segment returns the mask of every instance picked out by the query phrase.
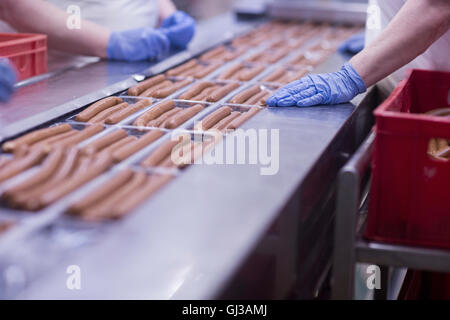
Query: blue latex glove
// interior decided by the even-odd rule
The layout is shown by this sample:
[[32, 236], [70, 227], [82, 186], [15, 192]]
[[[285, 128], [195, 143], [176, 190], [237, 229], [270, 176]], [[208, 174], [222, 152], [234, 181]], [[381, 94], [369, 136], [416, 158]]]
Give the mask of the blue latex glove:
[[185, 13], [181, 11], [177, 11], [169, 17], [163, 20], [161, 26], [160, 30], [167, 36], [170, 41], [172, 48], [177, 49], [182, 49], [186, 48], [188, 44], [192, 39], [195, 33], [195, 21], [192, 17]]
[[356, 54], [360, 52], [360, 51], [364, 49], [365, 41], [365, 32], [361, 32], [359, 33], [354, 35], [344, 42], [339, 46], [338, 51], [342, 53], [347, 53]]
[[124, 31], [112, 32], [107, 47], [107, 55], [108, 59], [118, 60], [133, 61], [149, 60], [154, 61], [160, 60], [164, 58], [169, 54], [170, 42], [166, 35], [159, 30], [148, 27], [142, 27], [144, 28], [133, 29]]
[[354, 68], [347, 62], [340, 71], [332, 73], [308, 75], [300, 79], [289, 84], [275, 92], [276, 93], [266, 100], [266, 104], [271, 107], [279, 107], [296, 106], [303, 107], [324, 104], [336, 104], [350, 101], [354, 97], [359, 94], [366, 91], [366, 87], [363, 80]]
[[0, 58], [0, 101], [5, 102], [9, 100], [14, 91], [14, 85], [17, 79], [16, 73], [14, 68], [6, 58]]

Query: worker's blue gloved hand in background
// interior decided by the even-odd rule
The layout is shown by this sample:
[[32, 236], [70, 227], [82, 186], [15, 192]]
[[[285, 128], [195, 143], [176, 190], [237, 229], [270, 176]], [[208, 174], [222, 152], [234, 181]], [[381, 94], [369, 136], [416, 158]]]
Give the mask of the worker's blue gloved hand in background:
[[338, 51], [342, 53], [347, 53], [356, 54], [358, 53], [364, 49], [365, 41], [365, 33], [364, 31], [354, 35], [348, 39], [339, 46]]
[[186, 48], [188, 44], [192, 39], [195, 33], [195, 21], [192, 17], [185, 13], [181, 11], [177, 11], [169, 17], [163, 20], [161, 26], [160, 30], [167, 36], [170, 41], [172, 48], [177, 49], [182, 49]]
[[359, 94], [366, 91], [366, 87], [363, 80], [356, 70], [347, 62], [340, 71], [332, 73], [308, 75], [296, 81], [292, 82], [275, 92], [271, 97], [267, 99], [266, 104], [271, 107], [281, 107], [296, 106], [303, 107], [321, 104], [336, 104], [350, 101], [354, 97]]
[[107, 47], [107, 55], [108, 59], [118, 60], [133, 61], [149, 60], [154, 61], [160, 60], [164, 58], [168, 55], [170, 47], [170, 42], [166, 35], [159, 30], [148, 27], [144, 27], [142, 28], [134, 29], [123, 31], [112, 32]]
[[9, 100], [14, 91], [14, 85], [17, 79], [16, 73], [14, 68], [6, 58], [0, 58], [0, 101], [5, 102]]

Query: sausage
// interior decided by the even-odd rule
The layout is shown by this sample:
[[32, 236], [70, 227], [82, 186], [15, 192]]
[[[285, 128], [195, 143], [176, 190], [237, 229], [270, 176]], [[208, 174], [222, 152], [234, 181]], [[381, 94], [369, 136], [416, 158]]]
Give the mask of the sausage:
[[265, 53], [263, 52], [258, 52], [252, 55], [248, 58], [247, 59], [248, 62], [255, 62], [259, 61], [264, 60], [263, 57], [264, 59]]
[[124, 109], [128, 107], [129, 104], [125, 102], [114, 106], [102, 111], [95, 116], [88, 120], [88, 123], [103, 123], [107, 118], [115, 113]]
[[46, 151], [42, 148], [33, 148], [25, 157], [15, 160], [11, 161], [8, 165], [4, 166], [0, 171], [0, 182], [7, 180], [16, 175], [30, 168], [35, 165], [39, 164], [46, 154]]
[[115, 163], [122, 161], [144, 148], [148, 145], [160, 138], [163, 134], [163, 132], [158, 130], [153, 130], [145, 134], [135, 141], [129, 144], [123, 146], [117, 150], [113, 154], [113, 159]]
[[148, 122], [145, 126], [148, 127], [159, 127], [169, 118], [173, 115], [181, 111], [182, 109], [178, 107], [176, 107], [164, 113], [157, 118]]
[[252, 97], [258, 93], [261, 92], [261, 89], [259, 85], [255, 85], [250, 88], [246, 90], [245, 90], [233, 97], [230, 101], [230, 103], [235, 104], [241, 104], [248, 100], [248, 99]]
[[[75, 176], [81, 175], [87, 171], [92, 162], [91, 158], [85, 157], [77, 157], [76, 162], [71, 164], [74, 166], [70, 168], [70, 174], [63, 179], [57, 179], [53, 176], [50, 182], [45, 184], [45, 188], [38, 188], [39, 192], [31, 191], [32, 197], [30, 197], [24, 201], [24, 208], [29, 211], [35, 211], [44, 207], [45, 206], [42, 202], [41, 197], [47, 193], [51, 192], [53, 190], [58, 189], [64, 184], [68, 181]], [[57, 172], [61, 174], [61, 171]], [[14, 199], [17, 201], [19, 199]]]
[[218, 101], [227, 95], [231, 92], [237, 89], [240, 85], [237, 83], [230, 83], [218, 89], [212, 93], [207, 97], [207, 101], [210, 102], [216, 102]]
[[200, 79], [205, 77], [220, 67], [220, 64], [217, 64], [215, 63], [203, 68], [197, 72], [195, 72], [192, 76], [196, 79]]
[[[165, 127], [165, 123], [169, 120], [175, 115], [183, 110], [182, 108], [178, 107], [177, 107], [160, 116], [158, 119], [152, 121], [155, 121], [154, 127], [159, 127], [163, 128]], [[148, 127], [148, 124], [147, 125]]]
[[119, 149], [123, 146], [127, 144], [129, 144], [137, 140], [138, 138], [135, 136], [128, 136], [118, 141], [103, 149], [99, 154], [99, 156], [101, 156], [108, 153], [112, 155], [115, 151]]
[[166, 72], [167, 75], [170, 76], [176, 76], [185, 71], [194, 67], [198, 65], [198, 62], [194, 59], [193, 59], [181, 65]]
[[259, 101], [259, 105], [262, 106], [266, 106], [266, 102], [267, 100], [271, 95], [271, 93], [267, 92], [266, 93]]
[[168, 80], [159, 84], [148, 89], [139, 95], [142, 97], [152, 97], [158, 90], [172, 86], [173, 82], [169, 80]]
[[34, 131], [16, 139], [8, 141], [3, 144], [2, 148], [4, 152], [13, 152], [21, 146], [26, 146], [31, 145], [37, 142], [56, 135], [72, 130], [72, 127], [68, 124], [62, 124], [51, 127]]
[[214, 85], [216, 86], [210, 87], [204, 90], [198, 95], [192, 98], [191, 100], [196, 101], [202, 101], [206, 100], [207, 97], [214, 91], [220, 87], [218, 86]]
[[167, 100], [156, 105], [151, 108], [136, 119], [133, 124], [135, 126], [144, 126], [150, 121], [155, 119], [164, 113], [174, 108], [176, 103], [172, 100]]
[[14, 207], [21, 207], [27, 210], [32, 210], [32, 208], [36, 207], [37, 197], [43, 193], [54, 188], [57, 184], [65, 179], [72, 173], [76, 166], [78, 162], [80, 153], [77, 148], [71, 148], [65, 152], [64, 158], [54, 174], [53, 174], [49, 180], [44, 183], [29, 190], [20, 193], [9, 199], [9, 204]]
[[298, 71], [293, 74], [293, 76], [286, 82], [291, 82], [299, 79], [305, 76], [308, 72], [307, 68], [302, 70]]
[[239, 79], [241, 74], [246, 72], [247, 70], [248, 69], [244, 68], [240, 70], [228, 79], [229, 80], [240, 81]]
[[128, 136], [126, 131], [122, 129], [118, 129], [102, 137], [91, 142], [82, 149], [82, 153], [86, 155], [92, 155], [96, 153], [106, 147]]
[[198, 123], [196, 124], [195, 129], [199, 131], [204, 131], [209, 129], [212, 127], [221, 120], [231, 114], [231, 108], [227, 106], [225, 106], [216, 110], [207, 116], [202, 120]]
[[79, 132], [76, 130], [70, 130], [70, 131], [51, 137], [47, 138], [32, 145], [32, 148], [41, 147], [45, 148], [48, 152], [50, 152], [52, 144], [67, 138], [73, 136]]
[[147, 79], [132, 87], [128, 90], [128, 95], [131, 96], [137, 96], [139, 95], [146, 90], [158, 84], [163, 82], [165, 80], [165, 76], [163, 75], [157, 75], [157, 76]]
[[244, 66], [242, 63], [238, 63], [238, 64], [232, 66], [222, 73], [217, 79], [220, 80], [224, 80], [228, 79], [235, 74], [235, 73], [244, 68]]
[[103, 125], [99, 124], [93, 124], [80, 131], [75, 135], [59, 141], [54, 144], [55, 149], [56, 148], [60, 147], [62, 148], [66, 148], [74, 145], [100, 132], [104, 129]]
[[206, 82], [199, 82], [195, 84], [189, 89], [179, 96], [178, 99], [184, 100], [188, 100], [194, 97], [199, 94], [204, 90], [209, 87], [211, 87], [215, 85], [215, 83], [208, 81], [204, 81]]
[[130, 180], [134, 173], [131, 169], [125, 169], [116, 174], [115, 176], [105, 182], [101, 185], [95, 190], [73, 204], [69, 207], [68, 212], [72, 214], [79, 214], [88, 208], [98, 203], [104, 199], [110, 196]]
[[112, 218], [114, 208], [120, 203], [126, 199], [130, 197], [140, 189], [144, 185], [148, 178], [146, 173], [140, 172], [136, 172], [128, 182], [108, 197], [104, 199], [96, 205], [89, 207], [81, 213], [84, 220], [95, 221], [102, 220], [108, 218]]
[[122, 217], [136, 208], [144, 201], [150, 197], [163, 186], [169, 182], [173, 177], [172, 175], [162, 175], [158, 176], [151, 176], [148, 181], [145, 185], [139, 188], [128, 197], [125, 197], [118, 205], [114, 207], [113, 212], [114, 212], [113, 217], [116, 218], [120, 218]]
[[81, 122], [86, 122], [96, 115], [102, 111], [111, 107], [117, 104], [122, 103], [122, 99], [117, 97], [109, 97], [104, 99], [103, 99], [93, 104], [80, 113], [75, 117], [75, 120]]
[[265, 67], [263, 66], [255, 66], [243, 72], [239, 75], [239, 80], [244, 81], [248, 81], [252, 79], [263, 71], [264, 71]]
[[198, 65], [194, 67], [185, 71], [178, 75], [176, 76], [179, 77], [189, 77], [198, 72], [202, 70], [205, 67], [202, 65]]
[[274, 54], [266, 55], [263, 57], [265, 58], [264, 61], [271, 64], [275, 63], [283, 58], [289, 53], [291, 49], [287, 48], [282, 48], [284, 49], [277, 50]]
[[148, 106], [153, 102], [151, 99], [144, 99], [130, 106], [111, 115], [104, 121], [107, 124], [116, 124], [130, 116], [140, 110], [143, 109]]
[[275, 82], [286, 74], [287, 70], [283, 67], [280, 67], [277, 69], [268, 76], [262, 79], [263, 82]]
[[177, 82], [176, 82], [171, 86], [161, 89], [157, 90], [153, 95], [153, 97], [158, 98], [165, 98], [173, 93], [190, 84], [192, 81], [191, 79], [187, 79]]
[[181, 111], [170, 119], [170, 120], [166, 122], [165, 127], [165, 128], [169, 129], [173, 129], [176, 128], [191, 118], [204, 109], [204, 105], [197, 104], [193, 106], [185, 109]]
[[221, 131], [225, 129], [229, 123], [241, 115], [241, 113], [237, 111], [233, 111], [230, 115], [224, 118], [213, 126], [213, 127], [211, 128], [216, 129]]
[[306, 59], [304, 53], [302, 53], [298, 55], [289, 61], [288, 64], [296, 65], [299, 64], [304, 64]]
[[249, 99], [245, 101], [245, 104], [250, 105], [261, 105], [261, 101], [269, 92], [265, 90], [262, 90], [262, 91], [255, 95]]
[[179, 143], [180, 143], [180, 140], [169, 140], [163, 144], [151, 153], [145, 160], [141, 162], [141, 165], [145, 167], [155, 167], [165, 159], [171, 154], [173, 148]]
[[258, 108], [251, 108], [250, 110], [242, 114], [237, 118], [232, 121], [226, 128], [226, 129], [233, 130], [238, 128], [239, 127], [261, 110]]
[[200, 60], [205, 61], [210, 60], [219, 55], [227, 51], [226, 47], [222, 45], [215, 48], [200, 56]]
[[223, 54], [222, 59], [227, 62], [232, 60], [236, 58], [242, 54], [245, 50], [245, 48], [237, 48], [237, 49], [233, 51], [229, 51]]
[[81, 167], [68, 179], [64, 181], [64, 183], [59, 184], [58, 187], [43, 194], [39, 199], [39, 207], [45, 207], [52, 203], [53, 203], [93, 179], [102, 173], [110, 167], [112, 163], [112, 158], [108, 155], [101, 157], [99, 157], [94, 161], [86, 168]]
[[30, 177], [22, 182], [17, 184], [6, 190], [3, 194], [3, 199], [7, 199], [15, 194], [19, 193], [31, 188], [44, 182], [51, 176], [63, 160], [64, 154], [63, 149], [56, 149], [48, 155], [48, 156], [43, 162], [40, 168]]

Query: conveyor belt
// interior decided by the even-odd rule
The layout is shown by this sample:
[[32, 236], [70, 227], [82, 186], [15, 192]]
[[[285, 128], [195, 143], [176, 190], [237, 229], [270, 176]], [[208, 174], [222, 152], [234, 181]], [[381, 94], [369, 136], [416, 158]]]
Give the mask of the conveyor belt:
[[[234, 213], [252, 213], [248, 218], [262, 212], [252, 210], [252, 203], [256, 197], [253, 196], [253, 201], [249, 201], [241, 202], [247, 197], [258, 193], [258, 189], [264, 185], [273, 193], [279, 192], [284, 195], [285, 201], [289, 198], [289, 193], [287, 188], [291, 188], [295, 180], [299, 178], [293, 176], [286, 180], [292, 181], [283, 186], [279, 183], [287, 178], [286, 174], [291, 174], [297, 170], [298, 174], [303, 175], [308, 171], [312, 161], [308, 164], [304, 162], [296, 169], [294, 168], [300, 164], [295, 162], [295, 158], [301, 159], [301, 155], [294, 155], [297, 143], [296, 139], [292, 141], [287, 149], [284, 141], [287, 137], [282, 137], [280, 147], [283, 148], [280, 153], [282, 155], [292, 155], [293, 161], [288, 164], [283, 160], [280, 164], [280, 173], [275, 179], [259, 176], [260, 184], [256, 185], [250, 184], [245, 191], [246, 195], [241, 194], [240, 197], [235, 199], [236, 202], [234, 206], [232, 204], [222, 212], [217, 207], [223, 200], [220, 196], [232, 195], [233, 193], [227, 184], [227, 178], [223, 179], [229, 174], [229, 183], [234, 184], [238, 181], [245, 184], [245, 176], [250, 181], [256, 181], [254, 180], [258, 175], [254, 169], [247, 166], [239, 168], [234, 166], [226, 168], [222, 167], [220, 168], [212, 166], [192, 168], [181, 175], [177, 169], [173, 173], [177, 176], [177, 182], [168, 187], [163, 193], [171, 194], [171, 190], [178, 190], [178, 201], [172, 202], [160, 202], [164, 199], [169, 199], [163, 195], [157, 197], [152, 201], [143, 206], [137, 219], [143, 219], [142, 213], [149, 210], [155, 214], [151, 217], [147, 217], [159, 224], [158, 231], [154, 230], [152, 237], [163, 239], [164, 235], [159, 232], [165, 231], [169, 234], [172, 234], [170, 241], [163, 245], [154, 252], [154, 258], [161, 262], [169, 258], [164, 256], [164, 252], [170, 252], [173, 244], [177, 241], [177, 236], [170, 231], [172, 224], [178, 224], [183, 225], [183, 230], [187, 231], [193, 220], [201, 221], [198, 226], [208, 228], [211, 222], [216, 226], [226, 222], [223, 220], [230, 211]], [[47, 225], [53, 225], [56, 231], [69, 234], [82, 234], [84, 231], [98, 233], [94, 238], [98, 236], [99, 231], [95, 226], [83, 224], [61, 216], [69, 204], [83, 195], [92, 191], [100, 183], [126, 167], [130, 167], [138, 171], [138, 163], [153, 150], [169, 138], [171, 130], [165, 130], [166, 134], [155, 143], [150, 145], [93, 181], [79, 190], [71, 194], [66, 198], [37, 213], [31, 217], [25, 213], [15, 212], [11, 212], [3, 208], [1, 212], [5, 217], [16, 220], [17, 226], [8, 232], [0, 241], [2, 251], [13, 261], [17, 260], [16, 254], [8, 251], [11, 246], [25, 240], [35, 232], [33, 231]], [[327, 142], [327, 134], [335, 135], [336, 130], [343, 124], [353, 111], [353, 105], [341, 105], [343, 106], [326, 107], [322, 107], [315, 109], [305, 108], [304, 111], [288, 108], [284, 110], [278, 110], [275, 112], [267, 109], [260, 113], [244, 127], [261, 128], [281, 128], [285, 133], [289, 132], [290, 136], [287, 140], [294, 139], [297, 134], [297, 139], [304, 139], [303, 134], [311, 135], [320, 141]], [[264, 88], [271, 90], [275, 90], [279, 84], [259, 82], [283, 65], [290, 61], [304, 51], [306, 47], [314, 45], [322, 36], [316, 35], [302, 45], [297, 49], [293, 49], [289, 54], [283, 57], [278, 61], [266, 66], [265, 70], [249, 81], [244, 83], [240, 82], [242, 87], [232, 92], [216, 103], [210, 103], [200, 100], [206, 107], [203, 111], [181, 126], [179, 129], [185, 130], [185, 132], [192, 133], [194, 122], [203, 118], [207, 115], [225, 105], [230, 106], [235, 110], [241, 110], [251, 108], [259, 108], [258, 106], [238, 105], [230, 104], [229, 100], [238, 93], [256, 84], [260, 85]], [[154, 296], [150, 296], [138, 290], [126, 289], [120, 293], [116, 292], [105, 292], [105, 296], [124, 297], [154, 297], [167, 298], [174, 297], [175, 291], [171, 294], [163, 290], [171, 280], [169, 274], [166, 274], [167, 278], [161, 277], [159, 287], [153, 291]], [[234, 60], [227, 63], [202, 80], [211, 80], [221, 84], [223, 82], [217, 80], [217, 76], [232, 65], [236, 63], [242, 62], [249, 66], [248, 58], [253, 56], [255, 53], [269, 49], [274, 39], [269, 39], [255, 47], [251, 48], [248, 52]], [[132, 123], [138, 115], [153, 107], [163, 100], [155, 100], [155, 103], [138, 113], [131, 116], [115, 125], [107, 126], [103, 132], [87, 141], [83, 142], [83, 146], [92, 140], [97, 139], [114, 130], [120, 128], [126, 129], [131, 134], [135, 134], [142, 135], [140, 128], [133, 127]], [[206, 297], [218, 289], [219, 280], [213, 277], [205, 280], [210, 282], [210, 285], [206, 284], [202, 287], [204, 291], [197, 289], [195, 294], [189, 291], [194, 289], [185, 288], [176, 294], [177, 297]], [[271, 220], [267, 214], [266, 217], [270, 219], [257, 219], [259, 222], [252, 225], [253, 232], [244, 232], [232, 242], [239, 240], [239, 242], [247, 244], [248, 248], [252, 246], [256, 238], [250, 239], [255, 236], [258, 229], [264, 228], [264, 224]], [[111, 242], [103, 242], [102, 245], [109, 247], [119, 240], [118, 235], [126, 231], [130, 227], [134, 230], [135, 222], [132, 217], [130, 220], [123, 223], [118, 230], [118, 226], [110, 227], [117, 232], [114, 237], [109, 239]], [[182, 106], [191, 105], [199, 101], [195, 101], [177, 100], [180, 94], [190, 87], [186, 87], [174, 93], [165, 99], [175, 99], [177, 105]], [[86, 126], [86, 124], [76, 122], [73, 117], [74, 112], [61, 116], [57, 121], [68, 123], [76, 127]], [[272, 205], [264, 201], [267, 211], [273, 214], [281, 209], [272, 206], [279, 206], [283, 201], [272, 199]], [[148, 240], [135, 238], [131, 241], [136, 248], [128, 253], [136, 254], [144, 251], [139, 251], [139, 245], [149, 244]], [[320, 145], [315, 146], [310, 146], [311, 161], [317, 158], [323, 150]], [[143, 98], [130, 97], [126, 95], [126, 90], [116, 94], [126, 101], [131, 103]], [[92, 297], [96, 295], [96, 291], [104, 287], [94, 280], [97, 285], [90, 288], [85, 297]], [[210, 249], [216, 250], [217, 249], [214, 245], [212, 248], [195, 249], [202, 251], [202, 255], [212, 258], [214, 255]], [[194, 216], [200, 212], [210, 212], [216, 219], [214, 222], [209, 220], [206, 216], [198, 217]], [[309, 128], [314, 126], [323, 132], [309, 131], [304, 129], [299, 131], [299, 126], [308, 123]], [[217, 186], [217, 190], [205, 190], [199, 193], [202, 185], [211, 185]], [[190, 239], [184, 239], [185, 244], [179, 243], [181, 251], [184, 245], [193, 244], [194, 238]], [[133, 264], [137, 265], [144, 257], [133, 256]], [[46, 237], [54, 237], [53, 231], [49, 234], [43, 233], [43, 243], [47, 242]], [[198, 196], [208, 197], [208, 201], [212, 206], [203, 203]], [[41, 267], [36, 266], [35, 270], [32, 271], [33, 276], [31, 278], [40, 273]], [[44, 295], [53, 296], [51, 290], [39, 293], [38, 296]], [[203, 180], [207, 177], [214, 177], [219, 178], [219, 181], [212, 183], [209, 179]], [[82, 261], [90, 263], [88, 259], [90, 254], [83, 254]], [[161, 219], [161, 214], [172, 215], [168, 220]], [[207, 230], [204, 230], [203, 241], [208, 241]], [[113, 270], [124, 270], [124, 266], [117, 265]], [[228, 268], [222, 275], [231, 273], [234, 268]], [[153, 168], [149, 172], [160, 172], [161, 168]], [[53, 288], [52, 280], [45, 284], [50, 288]], [[243, 179], [233, 180], [232, 175], [237, 179], [236, 173]], [[100, 252], [110, 252], [108, 248], [104, 248]], [[139, 235], [145, 237], [146, 234], [136, 233], [135, 236]], [[35, 246], [32, 245], [24, 250], [30, 250]], [[112, 255], [107, 260], [112, 258], [122, 260]], [[221, 174], [217, 177], [217, 170], [221, 170]], [[220, 272], [221, 268], [217, 268], [213, 272]], [[77, 250], [73, 247], [73, 252], [77, 255]], [[233, 261], [240, 260], [235, 255]], [[32, 296], [37, 295], [31, 290], [30, 290]], [[125, 254], [124, 250], [119, 250], [118, 252]], [[314, 110], [321, 110], [321, 113], [314, 112]], [[202, 174], [194, 173], [203, 170]], [[186, 214], [193, 215], [192, 217], [185, 216]], [[184, 269], [184, 272], [189, 272], [189, 269]], [[272, 189], [276, 186], [280, 187], [277, 189]], [[178, 265], [175, 261], [173, 266]], [[63, 257], [54, 258], [58, 260]], [[323, 60], [317, 62], [321, 64]], [[99, 230], [107, 231], [103, 228]], [[212, 282], [217, 283], [212, 286]], [[123, 282], [123, 287], [127, 287]], [[200, 240], [196, 237], [195, 241]], [[69, 247], [74, 245], [72, 242]], [[247, 220], [248, 223], [253, 220]], [[195, 246], [201, 245], [196, 243]], [[293, 150], [289, 151], [293, 146]], [[139, 244], [135, 242], [139, 240]], [[90, 250], [94, 250], [93, 246]], [[186, 252], [190, 252], [189, 248]], [[219, 185], [216, 184], [221, 181]], [[30, 266], [37, 261], [33, 262]]]

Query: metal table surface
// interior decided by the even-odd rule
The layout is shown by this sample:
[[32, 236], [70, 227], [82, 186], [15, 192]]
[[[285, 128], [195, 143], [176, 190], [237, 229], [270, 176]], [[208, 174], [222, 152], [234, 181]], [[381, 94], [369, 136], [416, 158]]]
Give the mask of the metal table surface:
[[[111, 298], [162, 299], [199, 299], [221, 297], [260, 297], [258, 284], [265, 283], [264, 297], [279, 298], [289, 295], [295, 283], [309, 277], [313, 269], [321, 269], [318, 262], [327, 251], [329, 234], [332, 218], [329, 207], [333, 200], [333, 182], [339, 169], [368, 131], [372, 104], [371, 93], [356, 96], [352, 103], [308, 108], [275, 108], [262, 111], [244, 125], [242, 129], [279, 129], [279, 170], [276, 175], [262, 176], [258, 165], [193, 165], [127, 218], [117, 223], [89, 225], [61, 217], [45, 228], [32, 232], [22, 239], [0, 261], [4, 291], [1, 297], [44, 299]], [[141, 67], [100, 62], [60, 75], [65, 81], [47, 82], [49, 90], [56, 90], [62, 83], [66, 85], [66, 97], [62, 92], [46, 100], [49, 95], [34, 89], [25, 93], [24, 101], [34, 101], [33, 96], [42, 98], [35, 105], [46, 104], [47, 108], [74, 98], [77, 104], [89, 100], [81, 96], [94, 89], [113, 84], [88, 98], [93, 99], [100, 94], [109, 94], [133, 81], [127, 77], [127, 72]], [[81, 290], [69, 290], [66, 285], [69, 276], [66, 272], [69, 265], [78, 265], [81, 271]], [[315, 72], [336, 70], [343, 62], [344, 58], [336, 54], [315, 70]], [[82, 75], [79, 79], [92, 79], [92, 87], [75, 81], [70, 72]], [[27, 125], [55, 113], [54, 109], [37, 115]], [[228, 19], [215, 21], [224, 31], [227, 20], [231, 29], [237, 25]], [[20, 102], [20, 95], [10, 104], [9, 108]], [[107, 71], [114, 66], [115, 74], [110, 76]], [[11, 127], [3, 134], [9, 134], [17, 129]], [[124, 82], [112, 84], [123, 77]], [[242, 274], [247, 282], [240, 282]], [[44, 85], [39, 83], [29, 87]]]

